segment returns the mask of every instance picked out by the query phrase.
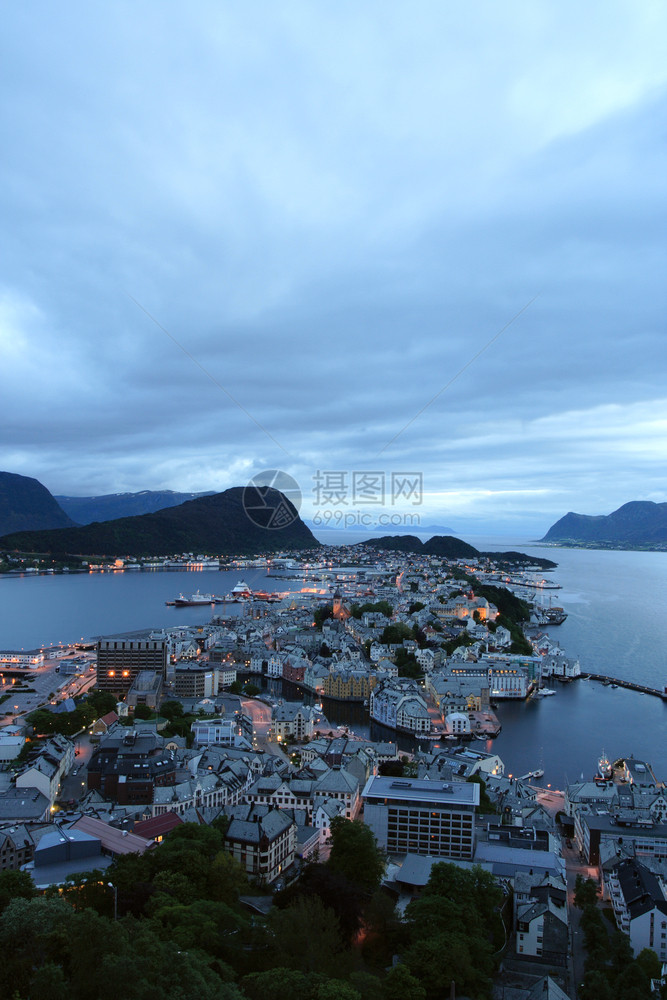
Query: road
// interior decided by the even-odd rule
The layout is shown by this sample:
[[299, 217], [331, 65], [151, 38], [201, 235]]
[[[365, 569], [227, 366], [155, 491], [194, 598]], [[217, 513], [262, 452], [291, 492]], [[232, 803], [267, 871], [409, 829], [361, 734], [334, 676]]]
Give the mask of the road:
[[272, 714], [272, 708], [262, 701], [253, 699], [242, 699], [243, 711], [253, 720], [253, 742], [258, 748], [281, 758], [289, 763], [289, 759], [278, 742], [269, 739]]
[[75, 762], [71, 772], [63, 779], [58, 800], [63, 806], [73, 800], [77, 802], [87, 793], [87, 769], [93, 750], [93, 745], [87, 731], [73, 738], [75, 745]]
[[[576, 1000], [578, 988], [583, 979], [586, 956], [583, 940], [583, 933], [580, 927], [581, 912], [574, 904], [574, 894], [577, 875], [598, 881], [598, 870], [582, 860], [576, 844], [571, 847], [567, 847], [566, 838], [562, 838], [562, 853], [566, 867], [568, 912], [570, 935], [570, 951], [568, 969], [570, 996]], [[555, 818], [556, 814], [564, 809], [564, 796], [562, 791], [546, 789], [539, 792], [537, 797], [538, 801], [549, 814]]]
[[[0, 709], [0, 724], [6, 725], [49, 703], [54, 704], [68, 697], [75, 698], [90, 689], [96, 683], [95, 654], [80, 654], [88, 661], [83, 673], [67, 676], [56, 672], [60, 663], [60, 659], [48, 659], [43, 666], [27, 670], [15, 678], [15, 684], [9, 676], [3, 678], [0, 694], [10, 694], [9, 698]], [[15, 690], [22, 687], [30, 688], [28, 692]]]

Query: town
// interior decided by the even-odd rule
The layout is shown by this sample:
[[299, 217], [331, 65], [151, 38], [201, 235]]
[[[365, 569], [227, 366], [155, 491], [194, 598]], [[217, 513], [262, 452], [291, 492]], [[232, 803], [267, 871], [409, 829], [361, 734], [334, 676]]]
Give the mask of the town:
[[[237, 910], [264, 922], [304, 895], [314, 872], [329, 865], [351, 878], [340, 859], [351, 831], [363, 827], [381, 860], [375, 885], [395, 927], [406, 929], [442, 879], [482, 877], [494, 903], [482, 948], [488, 961], [474, 971], [465, 961], [444, 963], [438, 983], [416, 957], [415, 932], [372, 964], [373, 985], [348, 972], [337, 996], [443, 996], [453, 984], [454, 995], [520, 997], [624, 997], [626, 968], [647, 996], [667, 983], [667, 792], [648, 761], [601, 756], [595, 775], [559, 790], [539, 786], [540, 769], [515, 777], [492, 746], [501, 726], [496, 711], [501, 701], [548, 697], [551, 683], [570, 684], [581, 677], [581, 668], [545, 630], [565, 619], [563, 609], [544, 603], [544, 592], [558, 588], [542, 567], [514, 554], [455, 558], [343, 546], [271, 559], [274, 573], [304, 586], [270, 595], [239, 581], [232, 594], [211, 600], [210, 623], [136, 631], [46, 649], [0, 651], [4, 719], [0, 734], [0, 833], [2, 872], [21, 872], [32, 894], [65, 897], [94, 885], [101, 891], [88, 904], [119, 919], [156, 912], [136, 905], [124, 875], [132, 858], [151, 859], [194, 829], [214, 830], [238, 874]], [[384, 736], [373, 740], [327, 718], [325, 706], [354, 705]], [[198, 564], [211, 557], [189, 553], [167, 558], [178, 565]], [[238, 996], [254, 996], [243, 964], [244, 976]], [[249, 565], [239, 558], [223, 564], [242, 573]], [[313, 972], [297, 955], [288, 968]], [[118, 559], [113, 571], [143, 568]], [[365, 910], [363, 926], [375, 926]], [[0, 891], [6, 905], [14, 893]]]

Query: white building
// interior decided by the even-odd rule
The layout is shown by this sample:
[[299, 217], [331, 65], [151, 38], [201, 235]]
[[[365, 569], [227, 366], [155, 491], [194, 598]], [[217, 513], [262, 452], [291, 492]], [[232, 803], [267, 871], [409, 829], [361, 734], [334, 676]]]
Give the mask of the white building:
[[618, 926], [621, 931], [629, 935], [635, 957], [645, 948], [653, 949], [662, 963], [667, 962], [667, 901], [664, 882], [634, 858], [621, 861], [614, 871], [606, 876], [605, 887], [609, 894]]
[[369, 779], [362, 793], [364, 804], [364, 821], [371, 829], [381, 847], [390, 853], [402, 854], [413, 853], [446, 858], [473, 859], [475, 843], [475, 812], [480, 800], [480, 789], [478, 783], [458, 782], [445, 783], [438, 781], [373, 776]]
[[50, 806], [54, 805], [64, 776], [68, 774], [74, 762], [74, 744], [61, 735], [55, 735], [44, 745], [38, 757], [26, 767], [16, 779], [16, 788], [37, 788], [49, 801]]
[[416, 682], [406, 679], [391, 679], [380, 683], [372, 690], [370, 698], [370, 716], [376, 721], [390, 728], [399, 729], [419, 733], [428, 733], [431, 729], [431, 721], [425, 701]]
[[445, 716], [445, 722], [449, 733], [456, 736], [470, 734], [471, 730], [470, 720], [467, 714], [460, 712], [454, 712]]
[[0, 761], [7, 761], [14, 760], [21, 751], [25, 743], [25, 736], [22, 727], [13, 725], [0, 728]]
[[280, 742], [289, 737], [299, 741], [306, 737], [310, 738], [313, 733], [313, 726], [316, 716], [314, 709], [299, 703], [292, 703], [286, 702], [278, 705], [274, 710], [271, 725], [271, 737]]

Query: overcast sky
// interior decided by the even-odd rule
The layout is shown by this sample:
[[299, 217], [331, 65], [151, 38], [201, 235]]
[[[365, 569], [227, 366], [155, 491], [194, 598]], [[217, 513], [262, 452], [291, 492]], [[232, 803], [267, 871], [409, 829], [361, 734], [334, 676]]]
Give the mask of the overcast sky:
[[312, 481], [318, 471], [423, 472], [422, 522], [536, 535], [567, 511], [607, 513], [630, 499], [667, 500], [667, 405], [665, 307], [667, 9], [661, 2], [405, 2], [87, 3], [32, 2], [4, 8], [0, 59], [1, 88], [0, 469], [37, 477], [55, 494], [85, 495], [146, 489], [215, 490], [243, 484], [261, 469], [282, 468], [299, 480], [306, 515], [319, 508]]

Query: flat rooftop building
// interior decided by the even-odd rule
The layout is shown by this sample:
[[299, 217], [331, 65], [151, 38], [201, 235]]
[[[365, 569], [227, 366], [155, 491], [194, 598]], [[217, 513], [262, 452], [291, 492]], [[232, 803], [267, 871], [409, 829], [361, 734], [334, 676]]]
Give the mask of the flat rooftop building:
[[373, 776], [368, 781], [362, 794], [364, 802], [364, 820], [372, 830], [380, 846], [390, 853], [403, 855], [410, 853], [450, 858], [472, 859], [474, 853], [475, 833], [475, 813], [480, 800], [480, 789], [477, 783], [408, 779], [380, 776]]
[[153, 639], [148, 637], [150, 633], [132, 635], [122, 635], [100, 638], [97, 643], [97, 686], [102, 689], [124, 697], [142, 670], [156, 671], [163, 679], [166, 674], [168, 655], [168, 645], [165, 638]]

